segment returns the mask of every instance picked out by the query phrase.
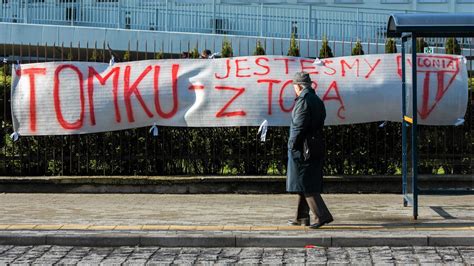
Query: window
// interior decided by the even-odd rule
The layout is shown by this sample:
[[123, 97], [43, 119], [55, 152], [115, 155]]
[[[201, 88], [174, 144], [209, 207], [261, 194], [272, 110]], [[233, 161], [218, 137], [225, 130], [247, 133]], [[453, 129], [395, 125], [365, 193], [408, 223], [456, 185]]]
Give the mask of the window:
[[67, 7], [66, 10], [66, 19], [67, 21], [76, 20], [76, 8], [74, 7]]
[[457, 3], [474, 3], [474, 0], [457, 0]]
[[142, 0], [138, 3], [142, 6], [147, 6], [151, 7], [156, 6], [163, 5], [167, 2], [164, 0]]
[[230, 4], [254, 4], [259, 3], [259, 1], [251, 0], [221, 0], [221, 3]]
[[126, 11], [128, 12], [125, 12], [125, 29], [131, 29], [131, 16], [130, 12]]
[[74, 3], [77, 1], [75, 0], [58, 0], [59, 3]]
[[99, 3], [116, 3], [119, 1], [117, 0], [95, 0]]
[[418, 0], [419, 3], [447, 3], [447, 0]]
[[43, 3], [46, 1], [42, 0], [30, 0], [27, 2], [32, 3]]
[[297, 21], [292, 21], [291, 26], [291, 32], [292, 36], [294, 36], [297, 40], [298, 38], [298, 26]]
[[410, 0], [381, 0], [381, 3], [384, 4], [402, 4], [409, 3], [412, 1]]
[[326, 0], [297, 0], [297, 3], [310, 4], [322, 4], [326, 3]]
[[363, 0], [335, 0], [335, 3], [338, 4], [354, 4], [363, 3]]
[[[286, 4], [289, 3], [285, 0], [262, 0], [261, 2], [264, 4]], [[310, 2], [317, 2], [313, 0], [313, 1]], [[258, 1], [257, 2], [258, 4]]]
[[[173, 0], [177, 3], [182, 4], [211, 4], [213, 3], [212, 0]], [[166, 1], [161, 1], [164, 2]]]

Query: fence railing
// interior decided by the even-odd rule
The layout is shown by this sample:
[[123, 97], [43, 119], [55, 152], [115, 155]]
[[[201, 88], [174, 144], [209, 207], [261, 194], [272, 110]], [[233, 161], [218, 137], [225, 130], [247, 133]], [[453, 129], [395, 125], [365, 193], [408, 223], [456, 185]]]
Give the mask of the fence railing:
[[[257, 137], [257, 127], [204, 128], [184, 128], [160, 127], [159, 136], [153, 137], [146, 128], [82, 135], [60, 136], [22, 137], [15, 143], [8, 137], [13, 131], [11, 123], [10, 102], [10, 79], [8, 75], [0, 74], [0, 115], [1, 127], [0, 152], [0, 175], [170, 175], [185, 174], [250, 175], [280, 175], [286, 172], [288, 127], [270, 127], [267, 137], [267, 142], [262, 143]], [[400, 123], [388, 123], [383, 127], [379, 127], [380, 123], [325, 127], [326, 144], [328, 148], [325, 169], [326, 175], [389, 175], [401, 173], [401, 130]], [[420, 126], [419, 149], [421, 174], [441, 174], [474, 175], [474, 92], [471, 87], [468, 98], [469, 102], [464, 124], [460, 126]], [[108, 62], [110, 55], [106, 44], [97, 46], [90, 44], [74, 45], [54, 44], [49, 46], [0, 44], [0, 58], [18, 59], [23, 63], [65, 60], [94, 61]], [[138, 60], [154, 58], [158, 50], [147, 52], [134, 50], [129, 51], [113, 51], [123, 60]], [[468, 69], [473, 69], [473, 54], [474, 46], [471, 38], [463, 53], [469, 55]], [[3, 63], [0, 73], [10, 73], [11, 60]], [[337, 57], [342, 49], [335, 49], [336, 42], [328, 41]], [[317, 57], [318, 51], [308, 49], [308, 53], [302, 56]], [[366, 53], [383, 53], [382, 49], [365, 50]], [[164, 51], [167, 57], [178, 58], [182, 56]], [[186, 42], [177, 44], [184, 48], [190, 45]], [[199, 44], [200, 49], [210, 48], [203, 44]], [[248, 49], [246, 54], [252, 54], [252, 50]], [[240, 51], [240, 55], [245, 55], [245, 51]], [[272, 54], [271, 50], [267, 50], [267, 54]], [[300, 46], [306, 45], [303, 41]]]
[[301, 38], [314, 39], [320, 39], [326, 36], [331, 39], [337, 40], [368, 39], [380, 39], [384, 37], [389, 12], [409, 12], [407, 11], [377, 11], [360, 8], [340, 8], [306, 5], [274, 5], [261, 3], [244, 5], [204, 1], [200, 3], [185, 3], [173, 1], [143, 1], [121, 0], [119, 1], [0, 1], [0, 22], [102, 27], [162, 31], [210, 33], [222, 34], [288, 38], [293, 32]]

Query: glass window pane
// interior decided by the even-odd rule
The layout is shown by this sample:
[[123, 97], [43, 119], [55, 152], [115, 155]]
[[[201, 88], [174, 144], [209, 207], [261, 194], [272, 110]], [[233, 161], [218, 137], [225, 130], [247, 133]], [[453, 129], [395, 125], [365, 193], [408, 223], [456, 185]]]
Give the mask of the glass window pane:
[[402, 4], [409, 3], [412, 1], [410, 0], [381, 0], [381, 3], [386, 4]]
[[335, 0], [335, 3], [340, 4], [350, 4], [359, 3], [363, 3], [363, 0]]
[[446, 0], [418, 0], [419, 3], [445, 3], [448, 1]]

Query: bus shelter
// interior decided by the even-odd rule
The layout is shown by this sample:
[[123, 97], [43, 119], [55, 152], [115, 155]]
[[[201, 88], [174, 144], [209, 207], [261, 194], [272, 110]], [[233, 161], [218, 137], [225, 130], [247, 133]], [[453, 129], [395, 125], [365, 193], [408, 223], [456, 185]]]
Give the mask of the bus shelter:
[[[417, 112], [418, 108], [417, 91], [417, 56], [416, 52], [417, 38], [422, 37], [474, 37], [474, 14], [464, 13], [454, 13], [450, 14], [393, 14], [389, 17], [387, 29], [387, 37], [392, 38], [401, 38], [401, 42], [402, 48], [401, 52], [402, 84], [402, 184], [403, 202], [404, 206], [413, 205], [413, 218], [416, 220], [418, 216], [418, 196], [424, 194], [447, 194], [460, 193], [447, 189], [440, 189], [435, 191], [420, 189], [418, 185], [418, 146]], [[411, 73], [412, 77], [412, 117], [407, 116], [406, 81], [406, 53], [405, 44], [411, 38], [411, 55], [412, 69]], [[411, 185], [408, 181], [408, 157], [407, 128], [411, 125], [411, 174]], [[473, 193], [471, 189], [462, 193]]]

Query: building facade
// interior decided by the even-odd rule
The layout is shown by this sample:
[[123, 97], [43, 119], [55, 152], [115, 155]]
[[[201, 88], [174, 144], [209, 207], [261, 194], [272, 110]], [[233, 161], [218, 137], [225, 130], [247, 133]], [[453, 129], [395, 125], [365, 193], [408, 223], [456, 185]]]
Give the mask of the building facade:
[[[174, 54], [189, 50], [195, 47], [200, 50], [204, 48], [219, 52], [223, 39], [232, 40], [235, 56], [252, 54], [257, 41], [261, 41], [270, 54], [286, 54], [292, 34], [300, 40], [300, 49], [303, 56], [316, 57], [323, 38], [329, 39], [332, 47], [340, 55], [349, 55], [355, 41], [361, 40], [365, 51], [372, 53], [382, 52], [384, 48], [386, 26], [389, 14], [399, 12], [474, 12], [474, 0], [266, 0], [72, 0], [0, 0], [0, 32], [2, 36], [0, 43], [4, 56], [9, 56], [11, 49], [17, 49], [17, 55], [22, 53], [22, 48], [30, 45], [59, 47], [104, 49], [109, 46], [118, 51], [164, 52]], [[443, 52], [444, 40], [432, 41], [428, 40], [430, 46], [439, 46], [438, 52]], [[471, 44], [473, 39], [459, 39], [464, 44]], [[46, 49], [44, 57], [49, 57]]]
[[474, 12], [474, 0], [286, 0], [239, 0], [233, 1], [223, 0], [59, 0], [1, 0], [0, 9], [0, 22], [53, 25], [62, 25], [159, 31], [186, 32], [288, 38], [293, 32], [298, 38], [319, 39], [325, 37], [336, 40], [371, 39], [376, 40], [384, 37], [388, 14], [395, 12]]

